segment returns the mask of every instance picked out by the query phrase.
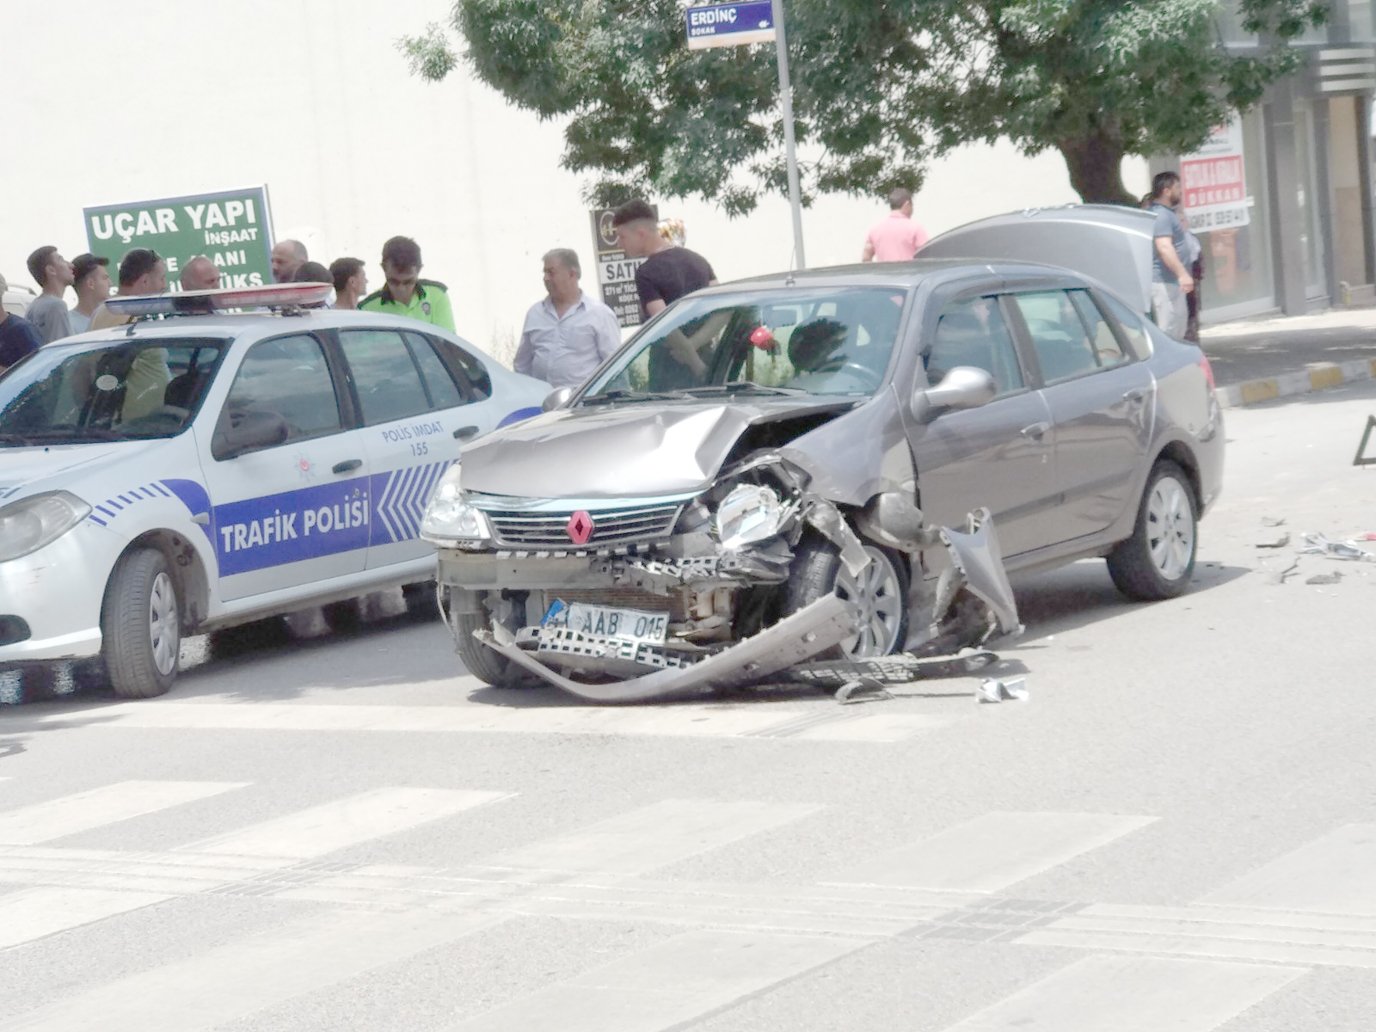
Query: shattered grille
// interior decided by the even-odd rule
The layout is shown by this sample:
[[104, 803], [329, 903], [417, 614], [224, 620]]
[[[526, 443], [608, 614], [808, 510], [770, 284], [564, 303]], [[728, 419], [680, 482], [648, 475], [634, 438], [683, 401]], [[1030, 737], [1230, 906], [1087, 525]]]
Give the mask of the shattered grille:
[[[587, 510], [595, 526], [587, 546], [622, 544], [657, 540], [670, 536], [683, 505], [680, 501], [647, 506], [597, 510]], [[573, 511], [539, 512], [485, 509], [500, 545], [551, 548], [567, 548], [571, 542], [568, 526], [575, 515]]]

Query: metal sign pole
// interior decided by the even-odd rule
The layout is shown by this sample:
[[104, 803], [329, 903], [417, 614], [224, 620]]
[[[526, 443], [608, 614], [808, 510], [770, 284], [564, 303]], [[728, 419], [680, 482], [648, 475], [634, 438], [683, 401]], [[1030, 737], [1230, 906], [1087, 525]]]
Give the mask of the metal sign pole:
[[796, 267], [801, 270], [806, 268], [803, 239], [801, 211], [801, 194], [796, 154], [791, 90], [787, 50], [783, 0], [771, 0], [773, 17], [776, 33], [776, 49], [785, 139], [787, 168], [795, 250]]

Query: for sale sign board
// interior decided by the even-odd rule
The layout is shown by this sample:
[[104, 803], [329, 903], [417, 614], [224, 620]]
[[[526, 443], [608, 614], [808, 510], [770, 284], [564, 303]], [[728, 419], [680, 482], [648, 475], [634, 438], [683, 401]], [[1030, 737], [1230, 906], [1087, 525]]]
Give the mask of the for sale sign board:
[[1242, 123], [1236, 117], [1230, 122], [1216, 127], [1206, 144], [1195, 153], [1182, 156], [1180, 166], [1184, 205], [1191, 230], [1197, 233], [1219, 228], [1244, 226], [1248, 223], [1251, 200], [1247, 192], [1244, 167]]
[[591, 219], [598, 278], [603, 302], [615, 311], [620, 327], [638, 326], [642, 323], [639, 294], [635, 282], [635, 272], [644, 259], [628, 257], [618, 244], [616, 232], [612, 224], [614, 209], [599, 209], [591, 211]]

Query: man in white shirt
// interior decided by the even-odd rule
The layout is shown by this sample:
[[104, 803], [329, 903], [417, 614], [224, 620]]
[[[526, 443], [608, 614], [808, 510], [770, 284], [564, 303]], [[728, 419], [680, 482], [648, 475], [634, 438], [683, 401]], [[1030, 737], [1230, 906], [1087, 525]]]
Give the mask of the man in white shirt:
[[514, 363], [514, 371], [549, 382], [554, 387], [579, 387], [622, 344], [620, 329], [615, 314], [608, 306], [583, 292], [579, 283], [581, 270], [577, 254], [570, 249], [558, 248], [543, 255], [543, 276], [547, 297], [533, 305], [527, 313]]
[[77, 298], [77, 305], [69, 311], [69, 319], [73, 333], [81, 333], [86, 331], [96, 310], [110, 295], [111, 281], [108, 271], [109, 258], [84, 253], [73, 260], [74, 288]]

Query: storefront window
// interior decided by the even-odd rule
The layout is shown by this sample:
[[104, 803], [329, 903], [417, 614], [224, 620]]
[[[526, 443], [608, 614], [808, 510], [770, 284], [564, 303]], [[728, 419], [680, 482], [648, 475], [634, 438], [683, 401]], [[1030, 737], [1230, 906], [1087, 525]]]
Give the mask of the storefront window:
[[1203, 272], [1201, 317], [1207, 323], [1275, 308], [1273, 264], [1270, 249], [1269, 214], [1266, 202], [1269, 186], [1266, 175], [1260, 114], [1255, 110], [1243, 118], [1243, 165], [1248, 199], [1246, 224], [1198, 231], [1202, 246]]

